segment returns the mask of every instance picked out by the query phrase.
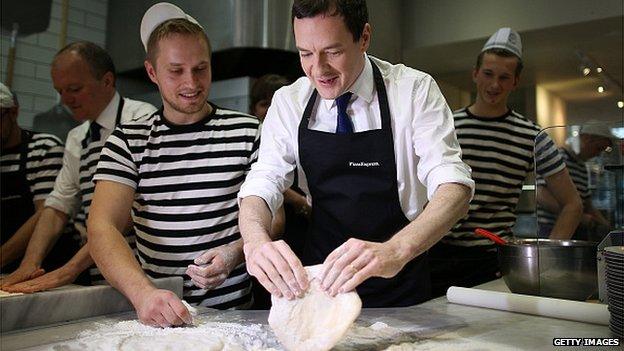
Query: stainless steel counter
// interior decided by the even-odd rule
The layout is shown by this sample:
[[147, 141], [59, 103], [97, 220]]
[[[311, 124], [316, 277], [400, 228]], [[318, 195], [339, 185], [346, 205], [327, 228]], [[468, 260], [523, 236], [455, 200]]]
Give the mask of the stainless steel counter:
[[[416, 306], [406, 308], [364, 309], [356, 322], [356, 327], [362, 330], [378, 322], [386, 323], [389, 327], [400, 329], [401, 333], [389, 339], [352, 336], [348, 343], [339, 344], [336, 350], [382, 350], [389, 346], [407, 342], [413, 344], [414, 349], [423, 350], [553, 350], [553, 338], [558, 337], [611, 337], [608, 327], [597, 325], [460, 305], [450, 304], [444, 296]], [[92, 327], [95, 323], [120, 321], [137, 318], [134, 313], [127, 312], [120, 314], [98, 317], [46, 327], [26, 329], [2, 334], [0, 345], [0, 350], [42, 350], [61, 349], [64, 342], [74, 340], [79, 333]], [[248, 324], [262, 324], [266, 329], [268, 311], [218, 311], [207, 309], [200, 309], [200, 317], [215, 321]], [[505, 291], [505, 285], [500, 280], [481, 287], [491, 290]], [[615, 348], [601, 347], [600, 350], [619, 349]]]

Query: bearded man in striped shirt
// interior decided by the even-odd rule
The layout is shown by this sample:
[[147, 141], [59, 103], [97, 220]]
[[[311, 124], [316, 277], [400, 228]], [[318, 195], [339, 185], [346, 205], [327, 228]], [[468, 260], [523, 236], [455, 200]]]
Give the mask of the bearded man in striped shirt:
[[[172, 4], [159, 3], [147, 10], [141, 23], [141, 37], [147, 53], [145, 66], [150, 79], [158, 86], [164, 107], [151, 115], [120, 126], [109, 138], [102, 152], [95, 178], [97, 182], [88, 228], [94, 260], [108, 281], [128, 298], [135, 308], [141, 322], [150, 325], [164, 327], [191, 322], [189, 312], [173, 292], [156, 288], [149, 278], [172, 277], [178, 276], [184, 279], [183, 297], [190, 304], [222, 309], [247, 308], [252, 304], [251, 285], [244, 263], [243, 244], [238, 227], [238, 211], [237, 194], [252, 163], [256, 160], [260, 134], [259, 121], [253, 116], [221, 108], [207, 101], [211, 83], [210, 44], [202, 28], [194, 19]], [[140, 263], [136, 261], [121, 235], [124, 224], [123, 214], [132, 211]]]

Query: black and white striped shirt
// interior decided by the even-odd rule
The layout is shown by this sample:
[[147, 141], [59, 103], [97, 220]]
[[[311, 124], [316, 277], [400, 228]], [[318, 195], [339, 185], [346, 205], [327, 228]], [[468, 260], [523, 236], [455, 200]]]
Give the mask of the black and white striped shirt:
[[[62, 166], [63, 154], [63, 144], [59, 138], [50, 134], [33, 132], [29, 132], [31, 136], [28, 146], [26, 165], [26, 176], [34, 201], [45, 200], [48, 195], [53, 189], [54, 182]], [[21, 145], [7, 150], [3, 150], [0, 156], [0, 170], [3, 176], [18, 172], [20, 167]]]
[[185, 279], [184, 298], [190, 303], [222, 309], [248, 307], [251, 302], [250, 281], [244, 263], [236, 267], [223, 284], [212, 290], [206, 290], [195, 287], [185, 273], [186, 268], [196, 258], [209, 249], [223, 245], [239, 239], [237, 194], [252, 163], [256, 161], [260, 135], [259, 122], [255, 117], [233, 111], [219, 108], [213, 105], [213, 112], [200, 121], [191, 125], [174, 125], [164, 119], [161, 110], [148, 117], [121, 126], [109, 138], [102, 152], [94, 180], [107, 180], [125, 184], [135, 189], [133, 216], [140, 262], [144, 271], [151, 277], [181, 276]]
[[[571, 178], [576, 188], [579, 195], [584, 202], [591, 198], [591, 192], [589, 188], [589, 181], [588, 170], [585, 163], [576, 156], [569, 150], [562, 148], [559, 152], [569, 172]], [[549, 227], [553, 227], [559, 214], [552, 213], [539, 206], [538, 205], [537, 210], [538, 223], [540, 227], [544, 226]], [[536, 182], [538, 186], [545, 186], [546, 183], [543, 177], [537, 177]]]
[[476, 184], [475, 194], [471, 202], [467, 216], [459, 222], [443, 240], [447, 243], [463, 246], [492, 245], [491, 241], [474, 235], [475, 228], [484, 228], [503, 237], [511, 235], [511, 228], [516, 222], [516, 208], [524, 181], [534, 169], [534, 150], [538, 150], [537, 173], [542, 176], [547, 177], [561, 171], [565, 166], [554, 143], [546, 133], [539, 133], [540, 128], [531, 121], [512, 110], [502, 116], [493, 118], [483, 118], [473, 115], [465, 108], [454, 112], [455, 128], [463, 155], [462, 160], [472, 168], [472, 177]]

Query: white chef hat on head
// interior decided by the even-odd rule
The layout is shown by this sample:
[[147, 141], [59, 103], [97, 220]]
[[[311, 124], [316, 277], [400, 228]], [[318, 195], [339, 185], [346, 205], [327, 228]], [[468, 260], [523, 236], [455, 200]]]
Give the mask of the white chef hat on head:
[[140, 27], [140, 36], [145, 49], [147, 52], [147, 47], [150, 36], [156, 27], [167, 20], [180, 18], [185, 19], [197, 25], [203, 29], [203, 28], [194, 18], [187, 14], [180, 8], [170, 3], [165, 2], [161, 2], [150, 7], [145, 13], [142, 19]]
[[13, 94], [7, 86], [2, 83], [0, 83], [0, 108], [11, 108], [15, 106], [15, 103]]
[[482, 48], [482, 52], [489, 49], [498, 48], [506, 50], [512, 53], [518, 57], [518, 58], [522, 58], [522, 45], [520, 35], [515, 31], [510, 28], [506, 27], [497, 30], [488, 40]]
[[608, 125], [608, 124], [604, 122], [600, 122], [596, 120], [591, 120], [581, 126], [580, 134], [588, 134], [607, 138], [614, 139], [615, 137]]

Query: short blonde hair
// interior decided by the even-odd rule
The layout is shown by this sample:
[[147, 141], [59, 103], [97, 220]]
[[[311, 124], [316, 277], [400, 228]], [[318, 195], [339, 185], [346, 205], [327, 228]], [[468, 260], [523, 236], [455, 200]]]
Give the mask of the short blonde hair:
[[196, 35], [204, 39], [208, 47], [209, 55], [211, 54], [211, 46], [208, 37], [200, 26], [185, 19], [181, 18], [168, 20], [158, 25], [151, 33], [147, 45], [147, 59], [154, 65], [158, 51], [158, 43], [163, 39], [175, 34], [190, 35]]

